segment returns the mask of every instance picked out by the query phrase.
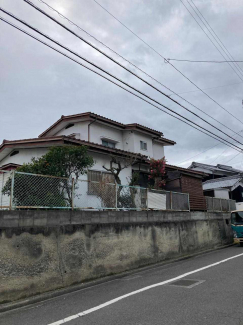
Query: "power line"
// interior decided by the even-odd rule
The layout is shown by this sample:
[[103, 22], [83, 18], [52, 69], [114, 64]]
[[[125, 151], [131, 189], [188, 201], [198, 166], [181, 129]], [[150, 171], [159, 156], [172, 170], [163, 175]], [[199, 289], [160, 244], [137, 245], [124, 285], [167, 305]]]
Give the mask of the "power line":
[[[172, 92], [172, 93], [188, 103], [195, 108], [215, 121], [231, 131], [236, 134], [238, 134], [236, 132], [210, 115], [181, 96], [166, 86], [156, 79], [140, 68], [127, 59], [122, 56], [118, 53], [92, 35], [65, 16], [48, 4], [42, 0], [38, 0], [39, 2], [44, 4], [51, 10], [55, 12], [62, 18], [68, 21], [71, 25], [75, 26], [80, 30], [88, 35], [117, 55], [133, 66], [156, 82], [161, 85], [165, 88]], [[87, 44], [91, 46], [88, 42]], [[79, 36], [75, 35], [76, 36], [80, 38]], [[172, 94], [168, 95], [170, 97], [171, 95]], [[129, 72], [131, 73], [130, 69]]]
[[[211, 161], [210, 160], [210, 164], [214, 162], [225, 153], [228, 149], [227, 147], [224, 151]], [[242, 129], [239, 133], [243, 131]]]
[[226, 164], [233, 160], [234, 159], [239, 155], [239, 153], [234, 156], [234, 157], [224, 163]]
[[171, 61], [185, 62], [198, 63], [222, 63], [237, 62], [243, 62], [243, 60], [225, 61], [212, 61], [208, 60], [210, 61], [205, 60], [207, 61], [199, 60], [195, 60], [179, 59], [173, 59], [169, 58], [166, 60]]
[[220, 154], [215, 158], [211, 161], [210, 160], [210, 164], [214, 162], [225, 153], [228, 149], [227, 147], [226, 150], [225, 148], [221, 154]]
[[[193, 156], [186, 160], [180, 162], [177, 164], [181, 164], [190, 160], [208, 151], [209, 151], [214, 148], [220, 145], [218, 144], [215, 145], [199, 153], [194, 156]], [[223, 155], [223, 153], [227, 151], [228, 149], [227, 147], [226, 150], [225, 150], [213, 160], [209, 162], [211, 163], [210, 164], [219, 158], [219, 157]], [[238, 136], [240, 136], [240, 134], [239, 133], [243, 131], [243, 130], [242, 130], [238, 132]]]
[[243, 122], [241, 121], [235, 116], [231, 113], [215, 100], [205, 92], [190, 79], [177, 68], [171, 63], [161, 54], [146, 42], [129, 28], [111, 13], [104, 7], [98, 2], [96, 0], [92, 0], [116, 20], [129, 31], [136, 37], [146, 45], [153, 51], [158, 55], [167, 63], [168, 63], [178, 72], [192, 84], [205, 95], [216, 104], [220, 107], [237, 120], [242, 124], [243, 124]]
[[[242, 84], [242, 82], [237, 82], [239, 83], [230, 84], [226, 85], [218, 86], [213, 87], [204, 89], [202, 90], [208, 90], [218, 88], [231, 86], [236, 85]], [[197, 92], [199, 90], [193, 90], [191, 91], [190, 91], [178, 93], [180, 96], [180, 94], [184, 94], [193, 92]], [[172, 94], [174, 93], [170, 94], [168, 95], [170, 96], [174, 95]]]
[[[229, 57], [233, 59], [231, 60], [235, 60], [234, 58], [228, 50], [221, 40], [215, 32], [209, 23], [203, 15], [196, 5], [193, 0], [191, 0], [192, 3], [198, 12], [201, 16], [212, 31], [215, 36], [221, 44], [224, 49], [225, 49], [228, 54]], [[242, 68], [241, 68], [237, 62], [238, 61], [234, 61], [237, 63], [234, 65], [238, 66], [239, 69], [243, 72]]]
[[[220, 132], [226, 135], [239, 143], [243, 145], [242, 143], [236, 140], [232, 137], [206, 120], [201, 117], [197, 114], [175, 100], [147, 81], [123, 65], [95, 46], [74, 32], [51, 16], [46, 13], [46, 12], [39, 8], [29, 1], [27, 0], [23, 0], [32, 6], [37, 10], [56, 23], [87, 44], [112, 61], [145, 83], [154, 89], [186, 110], [206, 123]], [[40, 33], [39, 31], [20, 19], [15, 16], [12, 14], [1, 8], [0, 9], [0, 10], [22, 23], [39, 33]], [[75, 52], [71, 52], [73, 53], [90, 64], [95, 65], [89, 61], [88, 61], [79, 55]], [[45, 34], [41, 33], [42, 36], [46, 37], [51, 40], [54, 41], [48, 35], [48, 38]], [[100, 69], [104, 72], [106, 73], [108, 72], [104, 70], [99, 67], [97, 68]], [[62, 46], [60, 44], [55, 41], [54, 42], [60, 46]], [[154, 101], [158, 104], [160, 104], [159, 102], [152, 99]]]
[[[167, 107], [166, 107], [158, 101], [147, 95], [143, 92], [139, 91], [138, 89], [123, 81], [107, 71], [96, 64], [78, 54], [78, 53], [70, 49], [37, 29], [16, 16], [0, 7], [0, 10], [14, 19], [23, 24], [37, 33], [41, 35], [59, 46], [78, 57], [96, 68], [107, 74], [113, 78], [127, 86], [136, 91], [140, 94], [146, 97], [156, 103], [167, 109], [177, 115], [192, 123], [202, 129], [203, 129], [211, 134], [234, 146], [241, 150], [243, 150], [241, 148], [233, 144], [227, 140], [212, 132], [208, 130], [196, 123], [190, 120], [182, 115]], [[234, 138], [217, 128], [213, 126], [215, 128], [226, 135], [242, 145], [243, 145], [242, 143], [238, 141]], [[191, 111], [186, 108], [185, 109], [187, 110], [191, 112]], [[206, 121], [207, 123], [211, 125], [210, 123]], [[192, 112], [195, 116], [196, 114]]]
[[[226, 58], [219, 48], [217, 46], [215, 43], [209, 36], [191, 12], [184, 3], [183, 0], [180, 0], [184, 7], [185, 7], [192, 17], [196, 22], [200, 28], [201, 28], [204, 33], [214, 46], [224, 59], [226, 60]], [[215, 37], [201, 18], [197, 13], [195, 9], [192, 6], [188, 0], [187, 1], [188, 3], [192, 9], [201, 21], [208, 31], [212, 36], [222, 49], [224, 53], [225, 51], [219, 43]], [[228, 64], [231, 68], [237, 75], [243, 82], [242, 76], [238, 74], [237, 70], [235, 70], [234, 66], [232, 66], [229, 62]], [[242, 73], [239, 70], [240, 74]], [[226, 52], [226, 56], [228, 56], [227, 54]]]
[[[38, 38], [24, 30], [10, 22], [2, 17], [0, 17], [0, 20], [10, 25], [16, 29], [20, 31], [34, 39], [46, 46], [61, 54], [76, 63], [94, 73], [100, 76], [110, 82], [114, 84], [124, 90], [147, 103], [155, 107], [161, 111], [175, 118], [192, 127], [200, 132], [205, 134], [218, 141], [226, 145], [239, 152], [240, 153], [242, 153], [242, 149], [238, 147], [231, 143], [229, 144], [231, 145], [224, 143], [229, 141], [224, 139], [220, 140], [220, 137], [216, 135], [215, 136], [209, 135], [211, 134], [205, 133], [207, 132], [211, 133], [210, 131], [206, 130], [206, 132], [205, 132], [192, 125], [192, 124], [197, 125], [194, 122], [189, 120], [165, 106], [161, 104], [163, 107], [171, 111], [183, 118], [180, 118], [162, 109], [149, 101], [138, 95], [127, 89], [119, 84], [108, 78], [96, 71], [74, 59], [63, 52], [55, 48]], [[189, 123], [184, 120], [187, 120], [191, 123]], [[126, 84], [125, 82], [121, 81], [122, 83]], [[203, 128], [200, 125], [199, 128]], [[132, 88], [134, 87], [127, 85]], [[145, 93], [144, 96], [146, 96]]]
[[178, 163], [177, 164], [179, 165], [185, 162], [189, 161], [194, 158], [212, 149], [219, 145], [218, 143], [217, 145], [215, 145], [197, 154], [189, 158]]

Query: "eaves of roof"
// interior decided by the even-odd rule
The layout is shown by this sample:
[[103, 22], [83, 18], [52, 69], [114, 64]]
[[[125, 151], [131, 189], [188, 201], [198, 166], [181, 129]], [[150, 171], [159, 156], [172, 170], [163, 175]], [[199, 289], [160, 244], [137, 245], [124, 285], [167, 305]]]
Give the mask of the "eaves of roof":
[[230, 167], [232, 166], [221, 165], [219, 164], [215, 166], [214, 165], [210, 165], [196, 162], [192, 162], [190, 166], [188, 167], [189, 169], [197, 167], [207, 169], [215, 172], [219, 171], [219, 172], [236, 173], [243, 173], [243, 171]]
[[177, 143], [175, 141], [167, 139], [168, 138], [161, 137], [160, 138], [156, 138], [155, 140], [162, 143], [167, 143], [171, 145], [175, 145]]
[[[163, 132], [155, 130], [151, 128], [135, 123], [131, 124], [124, 124], [113, 120], [91, 112], [84, 112], [86, 113], [82, 113], [73, 115], [68, 115], [66, 116], [62, 115], [60, 119], [59, 119], [47, 129], [39, 135], [39, 138], [44, 137], [54, 128], [59, 124], [64, 121], [70, 121], [76, 119], [84, 118], [88, 118], [107, 123], [114, 126], [118, 127], [124, 130], [138, 130], [147, 132], [156, 136], [159, 137], [163, 136]], [[170, 140], [164, 138], [165, 141], [169, 141], [173, 142], [174, 141]]]
[[76, 139], [66, 136], [53, 136], [55, 137], [33, 138], [29, 139], [13, 140], [4, 140], [2, 144], [0, 146], [0, 152], [2, 152], [5, 148], [23, 146], [31, 147], [36, 146], [43, 147], [43, 145], [48, 146], [48, 144], [54, 144], [52, 143], [59, 145], [68, 144], [72, 144], [83, 145], [87, 146], [90, 150], [94, 151], [105, 152], [111, 154], [116, 154], [121, 156], [125, 156], [136, 157], [139, 159], [143, 160], [147, 160], [149, 158], [145, 155], [142, 155], [137, 153], [126, 151], [119, 149], [106, 147], [102, 145], [91, 142]]
[[226, 182], [230, 180], [237, 180], [242, 178], [242, 175], [241, 174], [237, 174], [235, 175], [224, 177], [217, 178], [215, 179], [211, 179], [204, 182], [202, 183], [205, 184], [210, 184], [222, 182]]
[[166, 164], [166, 169], [172, 170], [179, 171], [184, 174], [190, 176], [196, 176], [200, 178], [204, 178], [204, 177], [208, 176], [208, 174], [201, 172], [192, 170], [185, 168], [180, 167], [172, 165], [170, 165]]

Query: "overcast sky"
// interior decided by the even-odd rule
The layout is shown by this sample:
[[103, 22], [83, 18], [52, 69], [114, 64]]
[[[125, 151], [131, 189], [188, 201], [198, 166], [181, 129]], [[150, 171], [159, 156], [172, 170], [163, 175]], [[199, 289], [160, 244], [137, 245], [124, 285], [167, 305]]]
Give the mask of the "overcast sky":
[[[138, 123], [163, 132], [165, 137], [178, 142], [174, 147], [167, 147], [165, 152], [168, 163], [186, 167], [193, 161], [216, 164], [228, 164], [243, 170], [243, 156], [236, 151], [199, 132], [153, 107], [66, 58], [0, 21], [0, 141], [36, 137], [63, 115], [75, 114], [90, 111], [123, 123]], [[238, 121], [199, 91], [158, 55], [126, 29], [92, 0], [45, 0], [49, 4], [101, 41], [148, 73], [160, 82], [178, 93], [189, 92], [181, 95], [189, 101], [235, 131], [243, 130], [243, 72], [240, 79], [228, 64], [171, 62], [178, 69], [206, 92], [222, 106], [239, 119], [242, 123]], [[224, 60], [179, 0], [122, 0], [118, 1], [104, 0], [97, 1], [166, 58], [198, 60]], [[213, 129], [110, 61], [21, 0], [0, 0], [1, 7], [7, 10], [121, 78], [162, 103], [209, 129]], [[243, 60], [243, 0], [194, 0], [195, 4], [224, 44], [236, 60]], [[140, 72], [81, 31], [70, 24], [37, 0], [32, 0], [35, 4], [88, 40], [168, 94], [170, 92]], [[233, 133], [178, 98], [179, 101], [224, 131], [236, 137]], [[1, 12], [0, 15], [27, 30], [28, 29]], [[186, 6], [191, 9], [187, 0], [183, 0]], [[243, 138], [238, 136], [238, 140], [243, 142]], [[243, 69], [243, 62], [238, 65]], [[205, 151], [214, 146], [211, 150]]]

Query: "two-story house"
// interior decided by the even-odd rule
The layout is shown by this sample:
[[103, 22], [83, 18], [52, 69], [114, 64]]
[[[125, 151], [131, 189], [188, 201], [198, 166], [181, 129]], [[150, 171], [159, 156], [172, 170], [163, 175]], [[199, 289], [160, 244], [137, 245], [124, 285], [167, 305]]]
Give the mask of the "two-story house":
[[123, 184], [127, 184], [131, 177], [133, 170], [139, 170], [142, 176], [142, 172], [148, 172], [148, 157], [159, 159], [165, 156], [164, 147], [175, 145], [174, 141], [164, 138], [163, 133], [139, 124], [126, 124], [120, 123], [93, 113], [88, 112], [74, 115], [63, 116], [47, 129], [37, 138], [10, 141], [4, 140], [0, 147], [0, 168], [7, 170], [15, 169], [24, 163], [30, 162], [32, 157], [39, 157], [46, 153], [51, 146], [70, 144], [71, 145], [84, 145], [88, 147], [88, 153], [94, 158], [95, 164], [88, 174], [89, 180], [100, 180], [103, 175], [113, 178], [102, 166], [109, 168], [112, 155], [115, 156], [123, 162], [132, 159], [137, 162], [121, 171], [120, 177]]

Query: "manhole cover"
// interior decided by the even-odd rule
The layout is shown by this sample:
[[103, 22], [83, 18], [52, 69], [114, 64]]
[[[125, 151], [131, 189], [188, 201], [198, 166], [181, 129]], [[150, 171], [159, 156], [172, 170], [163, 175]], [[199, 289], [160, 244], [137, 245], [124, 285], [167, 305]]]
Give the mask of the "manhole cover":
[[176, 281], [175, 281], [169, 284], [170, 285], [183, 287], [187, 288], [191, 288], [204, 282], [206, 280], [197, 280], [185, 279], [181, 279]]

